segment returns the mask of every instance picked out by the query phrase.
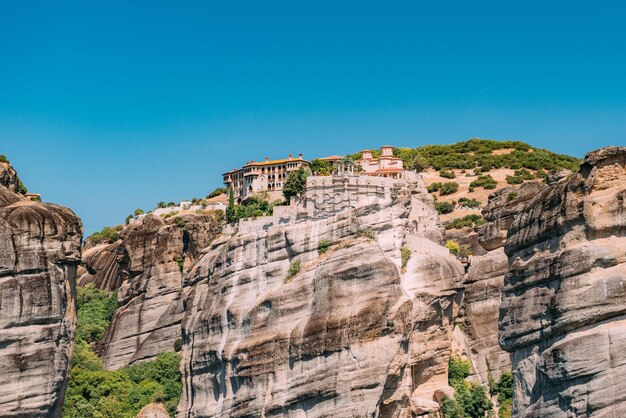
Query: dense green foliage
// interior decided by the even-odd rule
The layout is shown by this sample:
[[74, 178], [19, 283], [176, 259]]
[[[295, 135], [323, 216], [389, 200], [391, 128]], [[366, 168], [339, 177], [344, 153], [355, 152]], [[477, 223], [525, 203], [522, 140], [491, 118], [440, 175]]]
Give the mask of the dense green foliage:
[[458, 202], [459, 205], [464, 206], [471, 208], [476, 208], [480, 207], [481, 203], [477, 200], [473, 198], [470, 199], [465, 197], [461, 197]]
[[489, 399], [484, 388], [479, 384], [465, 380], [469, 375], [471, 367], [470, 362], [462, 359], [451, 356], [449, 363], [448, 382], [455, 390], [455, 399], [445, 399], [442, 408], [442, 412], [445, 418], [484, 418], [488, 412], [492, 411], [493, 405]]
[[0, 155], [0, 163], [9, 163], [9, 161], [6, 156], [7, 155], [1, 154]]
[[105, 292], [98, 290], [92, 284], [84, 287], [77, 287], [77, 304], [78, 308], [77, 315], [78, 316], [76, 334], [76, 338], [83, 340], [88, 343], [96, 342], [101, 339], [109, 325], [112, 316], [117, 306], [117, 292], [113, 292], [110, 296]]
[[108, 243], [112, 243], [118, 240], [120, 236], [120, 232], [123, 226], [118, 226], [112, 227], [106, 226], [100, 231], [92, 234], [88, 238], [93, 244]]
[[330, 241], [329, 241], [325, 239], [321, 239], [318, 244], [317, 249], [319, 255], [323, 254], [327, 251], [330, 246]]
[[207, 198], [212, 198], [226, 193], [226, 189], [222, 187], [219, 187], [215, 189], [210, 193], [205, 197]]
[[109, 324], [117, 302], [116, 294], [109, 295], [90, 286], [77, 288], [78, 321], [70, 377], [62, 415], [67, 418], [130, 418], [135, 416], [142, 407], [151, 402], [163, 402], [172, 416], [179, 401], [182, 388], [179, 366], [180, 356], [176, 353], [162, 353], [153, 361], [136, 364], [118, 371], [104, 370], [102, 362], [90, 344], [98, 343]]
[[441, 188], [443, 184], [442, 182], [435, 182], [428, 186], [427, 185], [427, 190], [429, 193], [438, 192]]
[[246, 199], [240, 204], [235, 206], [231, 198], [229, 198], [229, 203], [226, 210], [226, 218], [229, 223], [235, 222], [241, 219], [249, 219], [273, 214], [273, 208], [278, 202], [269, 202], [267, 195], [260, 194], [258, 195], [252, 196]]
[[323, 176], [332, 174], [332, 164], [328, 161], [317, 159], [315, 159], [310, 162], [310, 171], [316, 175], [321, 175]]
[[487, 190], [495, 189], [497, 185], [497, 181], [489, 175], [482, 175], [475, 180], [470, 183], [469, 190], [471, 192], [476, 188], [482, 187]]
[[298, 170], [290, 172], [283, 186], [283, 195], [287, 203], [289, 203], [292, 197], [298, 197], [303, 195], [305, 191], [306, 187], [306, 178], [310, 175], [310, 171], [302, 167], [301, 166]]
[[[417, 155], [419, 163], [418, 167], [423, 171], [424, 167], [431, 167], [436, 170], [465, 169], [472, 170], [476, 168], [484, 172], [497, 168], [505, 168], [518, 169], [523, 168], [536, 170], [540, 169], [547, 170], [562, 168], [577, 170], [580, 160], [564, 155], [559, 155], [543, 149], [531, 148], [528, 144], [518, 141], [502, 141], [475, 139], [471, 139], [467, 141], [446, 145], [429, 145], [416, 148], [394, 148], [394, 155], [402, 159], [406, 167], [413, 169]], [[492, 151], [510, 149], [512, 152], [493, 156]]]
[[439, 192], [441, 196], [455, 193], [458, 191], [459, 187], [458, 183], [454, 182], [446, 182], [442, 184], [440, 189]]
[[452, 179], [456, 178], [456, 176], [454, 172], [450, 170], [441, 170], [439, 173], [440, 176], [444, 178]]
[[446, 214], [451, 213], [453, 212], [455, 208], [455, 204], [447, 202], [435, 202], [435, 207], [436, 211], [440, 214]]
[[461, 218], [457, 218], [447, 223], [445, 226], [446, 230], [453, 229], [460, 229], [464, 227], [474, 228], [482, 225], [486, 223], [484, 219], [481, 215], [475, 214], [471, 214], [465, 216]]
[[499, 381], [490, 381], [490, 391], [492, 395], [498, 395], [498, 402], [501, 403], [505, 402], [507, 400], [512, 399], [513, 395], [513, 377], [511, 372], [504, 372], [500, 377]]
[[511, 201], [517, 198], [518, 195], [517, 192], [511, 191], [513, 192], [509, 192], [507, 196], [507, 201]]
[[28, 191], [26, 187], [21, 180], [21, 179], [18, 178], [18, 188], [17, 192], [21, 194], [26, 194]]

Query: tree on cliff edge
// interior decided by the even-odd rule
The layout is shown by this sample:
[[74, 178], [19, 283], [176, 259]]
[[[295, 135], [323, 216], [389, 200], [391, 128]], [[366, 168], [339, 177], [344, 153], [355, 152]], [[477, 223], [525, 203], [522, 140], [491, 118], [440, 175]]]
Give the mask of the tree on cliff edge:
[[226, 219], [228, 223], [236, 222], [237, 218], [237, 214], [234, 202], [234, 191], [232, 187], [232, 185], [229, 189], [229, 192], [228, 205], [226, 209]]
[[288, 204], [293, 196], [301, 197], [304, 193], [306, 188], [306, 179], [310, 173], [310, 172], [301, 167], [299, 169], [290, 173], [288, 177], [283, 186], [283, 194]]

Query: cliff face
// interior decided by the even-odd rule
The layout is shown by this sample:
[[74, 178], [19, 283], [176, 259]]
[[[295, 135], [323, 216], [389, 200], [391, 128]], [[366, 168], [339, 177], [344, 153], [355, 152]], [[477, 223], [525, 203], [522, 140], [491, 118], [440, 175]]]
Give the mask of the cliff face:
[[512, 224], [505, 248], [510, 267], [505, 279], [499, 322], [501, 346], [511, 353], [515, 380], [514, 417], [626, 416], [626, 236], [626, 147], [610, 147], [588, 154], [578, 173], [553, 179], [553, 184], [528, 202]]
[[490, 377], [497, 380], [503, 372], [511, 370], [510, 355], [499, 347], [498, 340], [498, 319], [501, 296], [505, 275], [508, 269], [508, 261], [503, 249], [508, 229], [519, 212], [524, 208], [524, 204], [541, 190], [543, 186], [536, 182], [522, 184], [519, 188], [508, 187], [497, 191], [490, 196], [487, 206], [483, 210], [482, 214], [487, 223], [474, 232], [468, 234], [468, 243], [472, 244], [474, 254], [463, 281], [463, 329], [466, 351], [472, 361], [476, 376], [482, 384], [487, 384]]
[[35, 203], [21, 198], [13, 192], [17, 189], [17, 177], [14, 170], [5, 164], [0, 164], [0, 249], [0, 362], [3, 368], [0, 374], [0, 416], [59, 416], [67, 382], [75, 325], [75, 288], [76, 268], [80, 261], [80, 243], [82, 236], [82, 227], [79, 219], [68, 209], [51, 204]]
[[[185, 316], [183, 323], [183, 397], [179, 406], [179, 416], [249, 417], [254, 416], [336, 417], [370, 416], [404, 417], [438, 408], [436, 400], [448, 392], [447, 372], [453, 318], [458, 314], [458, 288], [462, 273], [461, 265], [443, 247], [409, 231], [409, 219], [415, 218], [427, 193], [398, 186], [389, 205], [372, 205], [350, 210], [322, 219], [308, 219], [285, 224], [278, 223], [254, 229], [227, 230], [211, 246], [186, 277], [184, 290]], [[411, 256], [403, 269], [400, 250], [403, 246], [411, 250]]]
[[181, 297], [183, 271], [189, 269], [201, 252], [218, 233], [219, 227], [209, 215], [188, 215], [180, 218], [178, 222], [166, 221], [156, 216], [148, 215], [141, 220], [130, 224], [121, 232], [121, 239], [112, 244], [98, 246], [87, 250], [83, 260], [87, 268], [79, 281], [81, 285], [92, 283], [100, 289], [113, 290], [119, 289], [118, 296], [119, 306], [114, 315], [111, 324], [102, 342], [102, 351], [105, 367], [109, 369], [117, 369], [141, 360], [152, 359], [159, 353], [173, 350], [175, 341], [180, 338], [183, 309]]

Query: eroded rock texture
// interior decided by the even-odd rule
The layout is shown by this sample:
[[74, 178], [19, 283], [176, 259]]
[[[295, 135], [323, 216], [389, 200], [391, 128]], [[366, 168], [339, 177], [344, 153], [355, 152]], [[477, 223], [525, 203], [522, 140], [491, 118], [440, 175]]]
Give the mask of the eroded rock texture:
[[[437, 399], [450, 392], [447, 382], [447, 368], [450, 352], [452, 325], [458, 310], [459, 287], [463, 271], [460, 263], [441, 246], [416, 234], [409, 234], [409, 220], [416, 217], [425, 192], [398, 186], [390, 204], [364, 206], [321, 219], [273, 225], [250, 232], [225, 231], [210, 247], [185, 278], [183, 336], [183, 397], [179, 406], [179, 416], [243, 417], [262, 416], [318, 417], [325, 416], [345, 417], [364, 416], [406, 417], [425, 413], [438, 407]], [[411, 249], [412, 255], [403, 269], [399, 250], [404, 246]], [[318, 251], [321, 242], [329, 245], [326, 252]]]
[[82, 236], [82, 226], [77, 216], [71, 210], [52, 204], [36, 203], [23, 199], [13, 192], [18, 181], [13, 169], [0, 170], [0, 362], [2, 369], [0, 376], [0, 416], [7, 417], [58, 416], [60, 412], [67, 382], [75, 327], [75, 288], [76, 268], [80, 261], [80, 244]]
[[509, 354], [500, 347], [498, 341], [498, 317], [504, 278], [508, 268], [508, 259], [503, 249], [508, 229], [527, 201], [536, 195], [543, 187], [540, 183], [528, 182], [517, 188], [508, 187], [494, 192], [489, 198], [489, 202], [482, 212], [487, 223], [479, 228], [478, 232], [471, 232], [467, 235], [474, 254], [472, 258], [463, 282], [464, 293], [463, 304], [463, 331], [467, 354], [472, 361], [475, 377], [483, 384], [488, 384], [489, 377], [497, 380], [502, 373], [511, 369]]
[[121, 234], [121, 239], [112, 244], [94, 247], [87, 250], [83, 259], [87, 270], [80, 278], [80, 285], [91, 283], [101, 289], [118, 290], [118, 308], [113, 317], [111, 325], [104, 337], [101, 348], [105, 366], [109, 369], [118, 369], [138, 361], [152, 359], [159, 353], [173, 350], [175, 341], [180, 338], [183, 309], [181, 296], [183, 272], [193, 264], [202, 251], [219, 232], [219, 227], [212, 217], [205, 215], [188, 215], [168, 221], [156, 216], [149, 215], [125, 227]]
[[499, 322], [501, 346], [511, 353], [515, 383], [513, 414], [520, 417], [626, 417], [626, 246], [626, 147], [610, 147], [588, 154], [578, 173], [549, 179], [553, 184], [529, 201], [511, 226], [505, 249], [509, 259], [510, 269], [506, 276]]

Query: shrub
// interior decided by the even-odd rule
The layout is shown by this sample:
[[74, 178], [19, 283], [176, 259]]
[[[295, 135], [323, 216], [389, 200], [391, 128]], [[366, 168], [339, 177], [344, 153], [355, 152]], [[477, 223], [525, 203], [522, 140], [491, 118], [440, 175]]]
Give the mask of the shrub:
[[481, 202], [473, 198], [471, 199], [465, 197], [461, 197], [458, 202], [459, 205], [471, 208], [475, 208], [480, 207], [481, 203]]
[[409, 248], [405, 246], [404, 245], [401, 249], [401, 264], [403, 269], [405, 268], [411, 256], [411, 252]]
[[506, 176], [506, 181], [508, 184], [515, 185], [520, 184], [524, 182], [524, 180], [522, 177], [518, 176]]
[[500, 404], [500, 406], [498, 410], [498, 417], [501, 418], [511, 418], [512, 414], [512, 399], [508, 399], [506, 400]]
[[455, 193], [458, 191], [459, 187], [458, 183], [454, 182], [445, 182], [447, 183], [443, 183], [440, 189], [440, 195], [447, 195]]
[[227, 192], [225, 188], [221, 187], [219, 187], [215, 189], [210, 193], [205, 197], [207, 198], [212, 198], [218, 196]]
[[[471, 364], [469, 360], [464, 360], [461, 358], [453, 356], [450, 356], [448, 368], [448, 381], [450, 385], [454, 387], [454, 384], [460, 381], [462, 381], [469, 376], [471, 369]], [[450, 242], [455, 242], [453, 241], [447, 241]]]
[[300, 259], [294, 259], [291, 263], [288, 270], [288, 274], [285, 281], [289, 281], [299, 273], [301, 269], [301, 264], [302, 264]]
[[134, 211], [134, 215], [137, 216], [144, 214], [144, 210], [140, 208], [139, 208]]
[[516, 170], [514, 171], [514, 175], [518, 177], [520, 177], [524, 180], [531, 180], [535, 179], [535, 175], [534, 175], [529, 171], [527, 169], [521, 168], [523, 169]]
[[356, 233], [357, 237], [359, 237], [366, 238], [370, 240], [374, 240], [376, 238], [376, 234], [375, 231], [370, 228], [358, 228]]
[[102, 243], [112, 243], [118, 240], [120, 236], [121, 226], [112, 227], [106, 226], [100, 231], [92, 234], [88, 238], [92, 243], [96, 245]]
[[455, 255], [459, 255], [460, 253], [460, 247], [458, 243], [456, 241], [452, 240], [448, 240], [444, 246], [450, 250], [450, 252], [454, 253]]
[[463, 418], [463, 412], [458, 402], [454, 399], [446, 397], [442, 403], [441, 407], [441, 411], [444, 418]]
[[421, 155], [420, 154], [416, 154], [410, 161], [408, 165], [409, 169], [419, 173], [424, 171], [430, 166], [428, 160]]
[[497, 184], [496, 180], [494, 179], [489, 175], [481, 175], [475, 180], [470, 183], [470, 191], [474, 191], [472, 190], [477, 187], [481, 187], [487, 190], [494, 189], [496, 188]]
[[436, 211], [440, 214], [448, 214], [453, 212], [455, 208], [455, 205], [451, 203], [447, 202], [435, 202], [435, 207]]
[[173, 347], [175, 352], [180, 352], [182, 349], [182, 344], [183, 346], [182, 340], [181, 338], [177, 338], [174, 343]]
[[174, 260], [177, 264], [179, 268], [180, 273], [182, 273], [184, 269], [185, 256], [184, 255], [182, 256], [177, 256]]
[[0, 155], [0, 163], [9, 163], [9, 161], [6, 156], [7, 155], [1, 154]]
[[456, 178], [455, 172], [446, 170], [441, 170], [439, 173], [440, 176], [445, 178], [452, 179]]
[[517, 198], [518, 195], [517, 192], [511, 191], [513, 192], [509, 192], [507, 196], [507, 201], [511, 201]]
[[19, 194], [25, 194], [29, 191], [27, 189], [21, 180], [21, 179], [18, 178], [18, 190], [17, 190]]
[[327, 251], [330, 246], [330, 241], [329, 241], [325, 239], [321, 239], [318, 244], [317, 249], [319, 255], [323, 254]]
[[173, 223], [178, 227], [180, 227], [182, 228], [186, 226], [187, 221], [181, 217], [178, 216], [173, 219]]
[[447, 223], [445, 227], [447, 230], [452, 229], [460, 229], [464, 227], [469, 227], [474, 228], [482, 225], [486, 222], [482, 216], [477, 214], [471, 214], [465, 216], [461, 218], [457, 218]]
[[157, 203], [157, 208], [164, 208], [166, 207], [166, 203], [162, 201]]
[[427, 191], [430, 193], [436, 192], [440, 190], [442, 186], [442, 183], [440, 182], [435, 182], [428, 186], [427, 187]]

